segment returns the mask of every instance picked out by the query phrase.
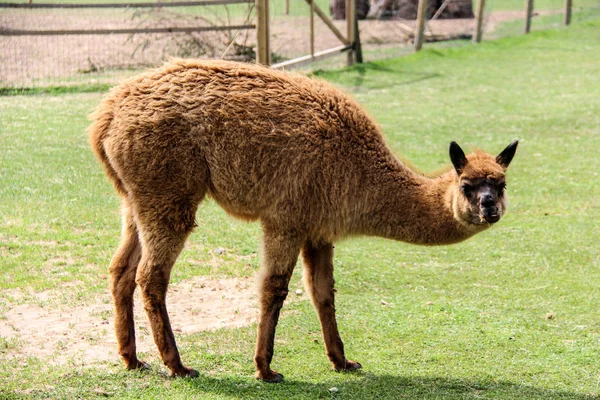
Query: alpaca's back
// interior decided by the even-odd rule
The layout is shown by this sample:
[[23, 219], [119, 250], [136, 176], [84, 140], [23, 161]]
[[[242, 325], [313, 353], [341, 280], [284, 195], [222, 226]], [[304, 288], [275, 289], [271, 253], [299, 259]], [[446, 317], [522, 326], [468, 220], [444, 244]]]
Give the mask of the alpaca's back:
[[276, 217], [276, 214], [286, 214], [288, 218], [313, 219], [328, 215], [334, 219], [344, 216], [352, 206], [348, 202], [366, 176], [368, 168], [381, 163], [396, 163], [387, 150], [376, 126], [356, 103], [326, 83], [257, 66], [223, 62], [195, 62], [177, 61], [128, 81], [111, 92], [95, 118], [102, 121], [102, 112], [112, 117], [101, 140], [113, 167], [122, 181], [132, 189], [149, 184], [141, 181], [152, 170], [165, 172], [154, 176], [154, 182], [162, 176], [170, 176], [170, 182], [164, 182], [165, 190], [176, 191], [181, 187], [201, 187], [203, 180], [209, 179], [207, 192], [230, 213], [248, 219]]

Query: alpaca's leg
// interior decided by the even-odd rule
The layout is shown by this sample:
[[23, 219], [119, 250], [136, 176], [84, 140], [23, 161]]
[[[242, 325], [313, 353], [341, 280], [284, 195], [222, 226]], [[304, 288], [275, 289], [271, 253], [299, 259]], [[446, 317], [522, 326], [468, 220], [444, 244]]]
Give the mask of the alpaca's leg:
[[137, 273], [136, 280], [141, 289], [145, 308], [149, 319], [154, 339], [164, 363], [170, 370], [172, 376], [198, 376], [198, 372], [183, 365], [181, 361], [170, 322], [166, 306], [166, 294], [172, 268], [179, 254], [183, 248], [185, 240], [193, 228], [196, 204], [185, 206], [180, 205], [168, 207], [162, 207], [156, 203], [152, 204], [144, 203], [149, 205], [148, 209], [136, 209], [136, 215], [142, 243], [142, 256]]
[[333, 254], [333, 247], [330, 243], [318, 244], [307, 241], [303, 248], [302, 253], [305, 266], [304, 275], [304, 280], [306, 288], [310, 295], [314, 306], [317, 311], [321, 325], [323, 337], [328, 357], [336, 370], [355, 370], [362, 367], [360, 364], [354, 361], [347, 360], [345, 357], [343, 343], [339, 335], [335, 314], [334, 297]]
[[273, 355], [274, 337], [280, 311], [288, 292], [288, 285], [300, 251], [301, 241], [295, 234], [285, 234], [279, 235], [265, 230], [264, 243], [263, 265], [260, 277], [259, 285], [260, 313], [254, 361], [257, 370], [256, 377], [268, 382], [279, 382], [283, 380], [282, 375], [270, 369], [270, 365]]
[[140, 260], [141, 252], [137, 229], [128, 201], [123, 198], [122, 203], [122, 233], [120, 245], [111, 262], [109, 269], [111, 277], [111, 289], [114, 303], [115, 319], [115, 329], [118, 346], [118, 352], [122, 357], [128, 369], [144, 368], [145, 364], [137, 359], [135, 337], [133, 310], [133, 296], [136, 286], [135, 278], [138, 264]]

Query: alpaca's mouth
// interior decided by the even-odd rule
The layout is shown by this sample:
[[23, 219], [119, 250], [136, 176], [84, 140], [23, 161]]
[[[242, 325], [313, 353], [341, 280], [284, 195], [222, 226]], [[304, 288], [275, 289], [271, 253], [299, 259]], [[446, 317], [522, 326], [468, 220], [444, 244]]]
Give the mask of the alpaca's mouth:
[[490, 223], [494, 223], [499, 221], [501, 216], [498, 211], [497, 207], [488, 207], [490, 208], [485, 208], [483, 209], [481, 214], [482, 220], [485, 220], [485, 222]]
[[484, 215], [484, 218], [487, 223], [494, 223], [499, 221], [500, 219], [500, 215], [496, 214], [492, 215]]

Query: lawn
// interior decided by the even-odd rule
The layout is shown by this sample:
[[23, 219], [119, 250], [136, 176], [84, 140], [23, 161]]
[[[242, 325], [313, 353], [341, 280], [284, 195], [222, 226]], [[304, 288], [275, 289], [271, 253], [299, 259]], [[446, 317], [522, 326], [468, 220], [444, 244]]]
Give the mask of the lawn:
[[[352, 94], [382, 126], [391, 149], [425, 172], [448, 165], [448, 143], [454, 139], [466, 149], [477, 146], [496, 154], [515, 138], [521, 142], [508, 176], [509, 212], [498, 225], [466, 242], [448, 247], [420, 247], [374, 238], [355, 238], [336, 244], [337, 314], [348, 357], [363, 363], [358, 373], [333, 373], [323, 351], [317, 318], [308, 300], [296, 300], [285, 306], [278, 329], [273, 367], [286, 375], [284, 384], [272, 385], [254, 381], [252, 358], [255, 326], [190, 334], [176, 333], [184, 361], [200, 371], [199, 379], [168, 379], [154, 349], [142, 355], [153, 368], [143, 372], [125, 372], [117, 359], [99, 364], [76, 356], [57, 366], [53, 357], [26, 357], [26, 342], [0, 337], [0, 399], [106, 397], [140, 399], [187, 398], [230, 399], [591, 399], [600, 397], [599, 378], [600, 226], [600, 157], [600, 22], [592, 21], [561, 29], [451, 49], [430, 49], [407, 57], [364, 64], [349, 69], [317, 72], [318, 77], [331, 81]], [[66, 313], [109, 296], [106, 267], [117, 244], [120, 225], [117, 198], [87, 146], [86, 116], [102, 98], [101, 92], [0, 97], [0, 328], [16, 305], [34, 303], [49, 311], [59, 309]], [[199, 225], [173, 271], [173, 283], [183, 283], [199, 275], [218, 277], [253, 277], [258, 269], [259, 226], [231, 220], [213, 202], [205, 202], [198, 212]], [[300, 265], [292, 281], [293, 289], [300, 287]], [[213, 260], [217, 246], [226, 250], [218, 263]]]

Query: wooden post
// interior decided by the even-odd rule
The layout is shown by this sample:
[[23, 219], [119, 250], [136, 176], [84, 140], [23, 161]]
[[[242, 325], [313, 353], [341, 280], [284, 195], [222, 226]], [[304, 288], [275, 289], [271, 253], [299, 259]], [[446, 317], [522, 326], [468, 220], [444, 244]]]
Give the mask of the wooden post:
[[268, 0], [256, 0], [257, 26], [257, 39], [256, 62], [259, 64], [270, 65], [269, 27], [269, 17]]
[[427, 6], [427, 0], [419, 0], [417, 14], [416, 27], [414, 43], [414, 47], [415, 51], [419, 51], [422, 47], [423, 38], [424, 36], [425, 18]]
[[526, 17], [524, 31], [525, 34], [529, 33], [531, 28], [531, 20], [533, 11], [534, 1], [535, 0], [526, 0]]
[[477, 16], [476, 27], [475, 33], [473, 37], [473, 41], [474, 43], [478, 43], [480, 42], [482, 38], [483, 20], [484, 16], [485, 0], [478, 0]]
[[355, 56], [355, 59], [356, 63], [361, 64], [363, 63], [363, 59], [362, 50], [359, 32], [358, 18], [354, 18], [354, 26], [355, 42], [353, 48]]
[[[331, 21], [325, 13], [320, 9], [316, 3], [313, 3], [313, 9], [316, 14], [322, 21], [341, 42], [345, 44], [350, 44], [347, 39], [336, 27]], [[311, 0], [304, 0], [310, 4]]]
[[356, 43], [356, 36], [354, 31], [355, 27], [356, 11], [356, 0], [346, 0], [346, 16], [347, 34], [347, 38], [348, 42], [353, 46], [350, 52], [348, 52], [347, 59], [347, 65], [350, 66], [354, 64], [354, 47]]
[[315, 48], [315, 41], [314, 20], [314, 0], [310, 0], [310, 54], [312, 58], [314, 58]]
[[565, 3], [565, 10], [564, 21], [565, 25], [569, 25], [571, 21], [572, 5], [572, 0], [566, 0]]

